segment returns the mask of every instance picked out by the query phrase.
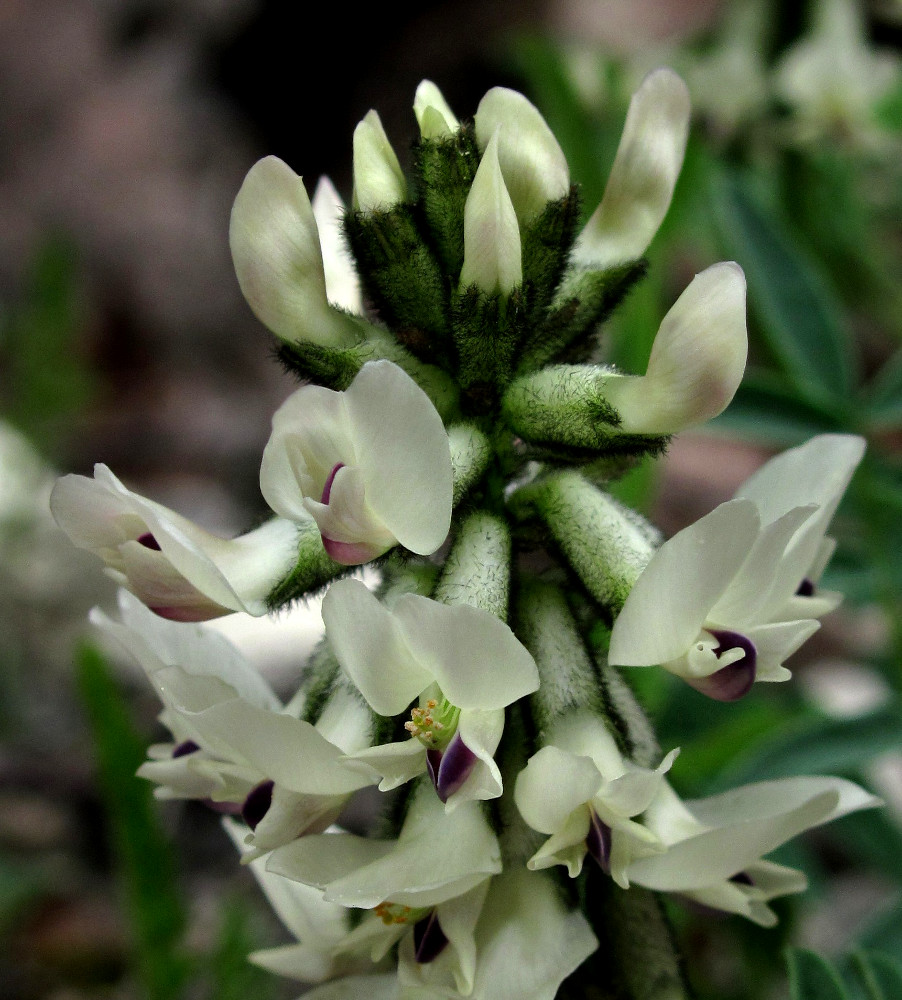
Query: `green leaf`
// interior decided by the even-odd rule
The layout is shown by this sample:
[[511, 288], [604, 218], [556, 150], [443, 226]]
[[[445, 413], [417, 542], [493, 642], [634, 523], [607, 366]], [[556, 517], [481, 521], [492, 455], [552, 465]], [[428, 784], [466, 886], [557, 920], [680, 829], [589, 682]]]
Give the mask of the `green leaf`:
[[866, 420], [877, 429], [896, 427], [902, 424], [902, 350], [898, 350], [883, 366], [870, 385], [862, 394], [866, 410]]
[[55, 235], [47, 239], [37, 254], [31, 268], [23, 301], [11, 309], [0, 330], [0, 400], [9, 419], [21, 429], [48, 455], [59, 449], [62, 434], [75, 414], [79, 413], [92, 398], [96, 389], [94, 374], [78, 349], [84, 310], [80, 295], [78, 267], [75, 249], [67, 239]]
[[226, 901], [215, 946], [209, 960], [210, 1000], [246, 1000], [252, 996], [255, 1000], [271, 1000], [278, 995], [278, 982], [272, 975], [247, 961], [247, 954], [260, 945], [251, 926], [252, 911], [247, 902], [240, 897]]
[[793, 446], [819, 433], [840, 431], [845, 429], [833, 414], [808, 402], [789, 384], [787, 379], [774, 373], [758, 369], [747, 369], [741, 385], [728, 409], [708, 425], [711, 430], [729, 433], [765, 444]]
[[847, 1000], [848, 994], [834, 966], [814, 952], [798, 948], [790, 948], [784, 953], [789, 973], [791, 1000]]
[[101, 654], [86, 644], [77, 653], [77, 672], [80, 695], [86, 709], [94, 741], [99, 778], [120, 884], [126, 900], [139, 974], [148, 1000], [175, 1000], [183, 995], [189, 968], [188, 960], [180, 949], [187, 916], [176, 883], [175, 859], [171, 848], [160, 830], [149, 784], [136, 778], [135, 771], [145, 758], [145, 742], [136, 732]]
[[902, 962], [885, 954], [872, 951], [859, 951], [852, 955], [853, 966], [863, 983], [869, 1000], [898, 1000], [902, 995]]
[[782, 225], [752, 193], [747, 182], [737, 174], [722, 173], [714, 182], [713, 199], [716, 223], [727, 253], [744, 267], [748, 283], [749, 299], [771, 352], [785, 374], [808, 402], [840, 412], [846, 408], [854, 380], [849, 337], [841, 321], [841, 308], [834, 292]]
[[766, 744], [739, 758], [736, 765], [720, 776], [717, 782], [718, 787], [731, 787], [740, 783], [805, 774], [842, 774], [857, 771], [877, 755], [899, 747], [899, 735], [902, 730], [902, 708], [896, 704], [866, 715], [848, 719], [812, 717], [792, 721], [774, 731]]
[[900, 895], [885, 908], [878, 912], [857, 936], [858, 943], [863, 949], [876, 950], [894, 955], [902, 955], [902, 895]]
[[890, 819], [884, 809], [871, 809], [843, 817], [830, 824], [828, 835], [832, 841], [846, 845], [848, 853], [860, 864], [875, 867], [902, 884], [902, 832], [894, 821]]

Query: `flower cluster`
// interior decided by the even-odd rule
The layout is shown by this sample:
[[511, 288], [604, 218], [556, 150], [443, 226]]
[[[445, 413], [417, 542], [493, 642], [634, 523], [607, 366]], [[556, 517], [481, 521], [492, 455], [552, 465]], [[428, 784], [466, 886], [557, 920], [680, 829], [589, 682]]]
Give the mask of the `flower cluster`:
[[[746, 358], [745, 281], [736, 263], [718, 263], [696, 277], [662, 320], [645, 373], [620, 372], [598, 361], [597, 328], [646, 268], [642, 257], [666, 213], [683, 158], [689, 113], [686, 89], [675, 73], [658, 69], [635, 93], [603, 200], [578, 233], [579, 198], [556, 140], [535, 106], [513, 90], [486, 93], [472, 121], [459, 122], [434, 84], [421, 83], [413, 105], [420, 132], [408, 181], [374, 110], [354, 133], [354, 194], [347, 212], [326, 180], [310, 201], [300, 177], [272, 156], [253, 166], [235, 201], [230, 234], [238, 281], [252, 309], [278, 338], [281, 360], [306, 381], [276, 412], [259, 479], [273, 519], [233, 541], [216, 538], [163, 506], [131, 493], [105, 468], [57, 482], [51, 510], [75, 543], [96, 552], [123, 587], [118, 618], [95, 610], [92, 620], [140, 663], [160, 697], [171, 741], [154, 747], [141, 771], [162, 798], [197, 799], [229, 815], [226, 827], [296, 942], [251, 956], [267, 969], [318, 985], [308, 997], [553, 999], [564, 979], [591, 965], [606, 921], [643, 922], [642, 942], [675, 998], [684, 995], [670, 934], [649, 892], [671, 892], [766, 925], [775, 922], [768, 900], [804, 888], [804, 875], [763, 858], [798, 832], [878, 803], [869, 793], [839, 778], [801, 777], [746, 786], [712, 798], [682, 802], [666, 778], [679, 750], [663, 755], [619, 667], [660, 665], [710, 697], [733, 701], [759, 681], [786, 680], [785, 661], [839, 599], [818, 587], [831, 547], [824, 533], [863, 451], [858, 438], [824, 435], [771, 461], [730, 501], [668, 541], [603, 490], [617, 469], [666, 447], [669, 435], [721, 413], [740, 383]], [[284, 704], [232, 646], [198, 622], [234, 611], [262, 615], [328, 586], [322, 607], [326, 638], [300, 673], [297, 695]], [[363, 837], [341, 827], [345, 803], [367, 785], [386, 795], [378, 829]], [[374, 559], [381, 575], [375, 593], [348, 573]], [[608, 649], [589, 638], [596, 619], [614, 620]], [[634, 958], [606, 949], [606, 974]]]

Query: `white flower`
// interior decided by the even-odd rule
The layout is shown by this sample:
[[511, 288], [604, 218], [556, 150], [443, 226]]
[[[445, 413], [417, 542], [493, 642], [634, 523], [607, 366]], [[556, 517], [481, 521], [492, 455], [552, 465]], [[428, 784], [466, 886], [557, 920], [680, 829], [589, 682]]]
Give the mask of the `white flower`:
[[536, 107], [521, 94], [508, 88], [496, 87], [488, 91], [480, 102], [475, 117], [475, 127], [477, 143], [484, 156], [493, 140], [497, 143], [497, 154], [504, 183], [521, 227], [525, 228], [543, 212], [549, 202], [558, 201], [570, 192], [569, 169], [564, 155], [553, 133]]
[[[473, 1000], [553, 1000], [562, 981], [595, 951], [598, 943], [587, 921], [579, 911], [566, 908], [558, 889], [547, 876], [519, 869], [493, 878], [474, 932], [474, 965], [464, 980], [450, 953], [442, 953], [429, 964], [417, 962], [412, 941], [408, 939], [402, 942], [399, 952], [399, 977], [402, 997], [469, 997]], [[403, 992], [415, 988], [423, 992]]]
[[517, 218], [512, 201], [505, 184], [498, 158], [499, 137], [503, 128], [499, 126], [484, 152], [466, 200], [464, 212], [464, 261], [460, 276], [461, 290], [474, 284], [489, 295], [507, 295], [522, 282], [521, 240]]
[[444, 961], [451, 966], [458, 982], [472, 981], [475, 948], [473, 936], [490, 877], [501, 871], [500, 847], [477, 803], [466, 803], [448, 817], [426, 784], [416, 790], [397, 840], [378, 840], [337, 832], [305, 837], [275, 851], [267, 863], [267, 871], [320, 888], [326, 901], [370, 911], [339, 947], [343, 952], [367, 951], [375, 962], [403, 937], [408, 937], [414, 962], [427, 965], [447, 950]]
[[711, 419], [727, 407], [739, 386], [744, 372], [748, 348], [746, 326], [746, 282], [741, 268], [735, 262], [723, 262], [712, 266], [696, 276], [665, 316], [656, 335], [645, 375], [640, 377], [614, 374], [608, 374], [599, 379], [599, 389], [621, 418], [620, 432], [636, 434], [671, 434]]
[[812, 31], [786, 50], [775, 71], [775, 90], [795, 111], [797, 137], [803, 141], [825, 136], [856, 139], [864, 144], [879, 145], [884, 138], [874, 116], [874, 105], [900, 81], [900, 63], [898, 55], [888, 50], [878, 51], [869, 42], [862, 16], [861, 5], [853, 0], [822, 0], [814, 7], [816, 20]]
[[323, 731], [287, 713], [260, 675], [223, 636], [209, 629], [167, 622], [154, 616], [127, 592], [120, 592], [120, 623], [96, 609], [90, 618], [140, 663], [164, 704], [163, 720], [179, 742], [154, 748], [151, 762], [142, 766], [139, 775], [161, 783], [161, 797], [197, 797], [232, 805], [253, 830], [247, 840], [252, 858], [311, 830], [321, 830], [333, 821], [351, 793], [375, 781], [374, 773], [361, 765], [348, 764], [343, 755], [368, 745], [371, 724], [370, 713], [355, 698], [346, 699], [339, 729]]
[[[349, 954], [340, 947], [352, 931], [349, 909], [338, 904], [325, 901], [318, 889], [267, 871], [265, 858], [259, 857], [250, 862], [249, 866], [272, 908], [285, 926], [296, 939], [296, 943], [255, 951], [248, 956], [249, 961], [271, 972], [307, 983], [315, 983], [356, 973], [372, 972], [372, 964], [368, 955]], [[224, 818], [224, 826], [239, 851], [243, 851], [244, 842], [248, 832], [246, 828], [233, 820]]]
[[678, 752], [670, 752], [655, 771], [640, 767], [621, 756], [615, 741], [601, 719], [587, 712], [574, 712], [562, 718], [548, 735], [547, 745], [540, 749], [517, 778], [515, 800], [522, 817], [532, 828], [551, 836], [527, 863], [532, 871], [564, 863], [571, 878], [579, 875], [587, 849], [604, 870], [623, 888], [629, 887], [624, 872], [632, 860], [663, 849], [654, 834], [634, 819], [649, 806]]
[[689, 128], [690, 102], [687, 86], [673, 71], [662, 67], [648, 74], [632, 98], [618, 149], [602, 200], [578, 238], [573, 253], [573, 261], [578, 266], [599, 270], [640, 258], [656, 233], [668, 209], [683, 160]]
[[159, 616], [179, 621], [201, 621], [240, 610], [258, 616], [267, 613], [266, 597], [294, 566], [298, 558], [299, 532], [297, 525], [277, 518], [236, 539], [226, 540], [211, 534], [167, 508], [126, 489], [105, 465], [97, 464], [93, 479], [73, 474], [58, 479], [50, 498], [50, 508], [58, 524], [78, 547], [92, 551], [106, 563], [108, 574], [136, 595]]
[[402, 906], [431, 907], [464, 894], [502, 870], [499, 846], [478, 802], [465, 803], [448, 815], [425, 781], [415, 791], [397, 839], [374, 839], [341, 832], [331, 832], [305, 837], [274, 851], [267, 863], [267, 870], [321, 889], [325, 899], [345, 906], [372, 909], [387, 901]]
[[782, 664], [820, 625], [816, 619], [837, 605], [838, 594], [818, 592], [816, 585], [834, 546], [824, 533], [864, 451], [864, 440], [851, 435], [821, 435], [770, 460], [737, 491], [736, 499], [723, 504], [661, 546], [635, 584], [613, 626], [608, 659], [613, 665], [640, 666], [659, 664], [713, 698], [732, 701], [748, 692], [755, 680], [780, 682], [791, 675]]
[[[320, 195], [319, 213], [312, 207], [301, 178], [277, 157], [269, 156], [257, 162], [249, 171], [233, 204], [229, 235], [234, 267], [243, 295], [259, 320], [283, 341], [308, 341], [324, 347], [348, 347], [363, 338], [364, 328], [335, 305], [350, 309], [359, 302], [350, 290], [356, 282], [349, 261], [340, 250], [334, 227], [334, 211], [326, 213], [325, 194]], [[323, 251], [329, 258], [324, 265]], [[322, 239], [318, 224], [323, 226]]]
[[428, 397], [406, 373], [387, 360], [366, 363], [346, 391], [338, 392], [317, 386], [304, 386], [293, 393], [273, 416], [273, 431], [265, 449], [261, 469], [261, 490], [270, 507], [287, 519], [302, 522], [314, 517], [330, 558], [350, 566], [371, 560], [398, 543], [419, 554], [432, 554], [444, 541], [449, 530], [452, 501], [452, 470], [448, 437], [440, 417]]
[[794, 836], [852, 812], [882, 805], [881, 801], [847, 780], [831, 777], [795, 777], [743, 786], [705, 799], [682, 802], [665, 782], [642, 819], [665, 847], [665, 852], [633, 861], [625, 871], [630, 881], [656, 891], [676, 892], [707, 905], [743, 915], [764, 926], [772, 926], [777, 920], [766, 903], [769, 898], [804, 890], [806, 882], [802, 873], [760, 860], [764, 856]]
[[501, 776], [493, 757], [503, 731], [505, 707], [539, 687], [535, 661], [504, 622], [489, 613], [468, 605], [448, 606], [414, 594], [404, 594], [389, 612], [360, 581], [344, 580], [333, 585], [324, 599], [323, 614], [327, 636], [339, 662], [373, 710], [386, 717], [400, 714], [419, 698], [407, 727], [411, 739], [372, 748], [353, 755], [383, 775], [382, 790], [391, 789], [428, 769], [437, 792], [449, 811], [468, 800], [493, 798], [502, 794]]

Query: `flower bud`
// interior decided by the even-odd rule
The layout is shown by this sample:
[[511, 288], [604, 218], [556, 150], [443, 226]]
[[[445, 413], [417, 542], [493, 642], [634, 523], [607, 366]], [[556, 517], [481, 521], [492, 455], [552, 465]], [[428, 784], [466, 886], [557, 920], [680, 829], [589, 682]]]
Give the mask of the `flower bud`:
[[423, 139], [441, 139], [449, 136], [459, 128], [459, 123], [437, 86], [432, 81], [423, 80], [417, 88], [414, 101], [414, 111]]
[[385, 132], [377, 112], [371, 109], [356, 127], [353, 138], [354, 208], [363, 212], [384, 211], [407, 199], [407, 186], [401, 166]]
[[669, 69], [661, 68], [648, 74], [630, 102], [623, 133], [602, 201], [587, 223], [574, 248], [573, 260], [577, 265], [600, 270], [641, 257], [657, 231], [668, 209], [684, 157], [689, 125], [690, 103], [688, 90], [682, 79]]
[[464, 261], [460, 276], [461, 289], [474, 284], [488, 295], [508, 295], [522, 280], [521, 242], [517, 216], [503, 177], [498, 157], [499, 136], [501, 131], [500, 127], [487, 145], [466, 201], [464, 213]]
[[498, 156], [505, 183], [521, 226], [525, 227], [541, 214], [548, 202], [562, 199], [570, 190], [569, 169], [564, 155], [551, 130], [536, 107], [521, 94], [506, 88], [496, 87], [488, 91], [479, 104], [475, 118], [477, 143], [484, 152], [500, 128], [498, 140]]

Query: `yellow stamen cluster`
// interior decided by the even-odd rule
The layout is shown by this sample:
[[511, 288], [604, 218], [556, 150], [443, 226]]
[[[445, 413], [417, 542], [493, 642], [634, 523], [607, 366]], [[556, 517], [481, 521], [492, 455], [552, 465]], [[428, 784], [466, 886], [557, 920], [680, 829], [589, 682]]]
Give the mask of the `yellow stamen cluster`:
[[415, 908], [401, 904], [385, 901], [374, 907], [374, 912], [386, 926], [414, 923], [418, 922], [421, 918], [429, 912], [426, 908]]
[[405, 728], [410, 734], [428, 745], [436, 742], [435, 732], [444, 729], [444, 723], [435, 720], [432, 713], [438, 705], [437, 699], [428, 699], [425, 708], [418, 707], [411, 710], [411, 721], [405, 723]]

